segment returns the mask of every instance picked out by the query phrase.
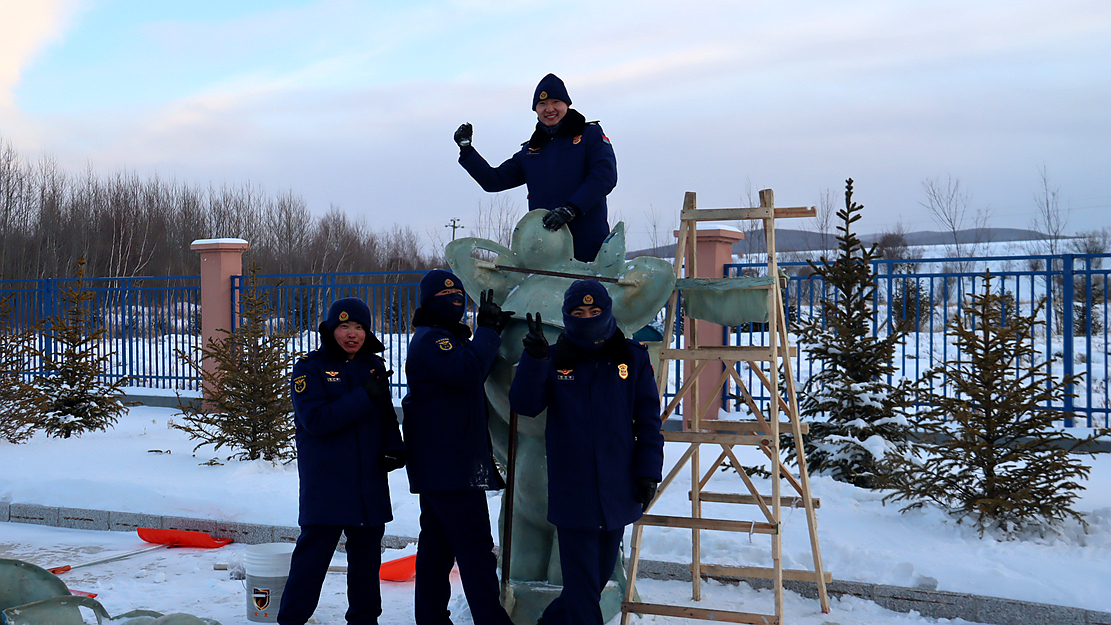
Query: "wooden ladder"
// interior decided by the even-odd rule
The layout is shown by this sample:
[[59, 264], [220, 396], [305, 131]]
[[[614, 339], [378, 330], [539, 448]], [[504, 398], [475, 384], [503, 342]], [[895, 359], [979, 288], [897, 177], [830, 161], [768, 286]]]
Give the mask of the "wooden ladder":
[[[807, 430], [799, 417], [791, 359], [796, 352], [789, 342], [779, 279], [755, 288], [767, 290], [767, 346], [700, 346], [695, 320], [687, 318], [688, 344], [680, 349], [662, 349], [656, 378], [663, 402], [669, 361], [689, 361], [692, 367], [683, 385], [662, 412], [665, 421], [686, 397], [689, 425], [686, 432], [663, 432], [665, 441], [688, 443], [688, 447], [663, 480], [648, 510], [689, 462], [691, 473], [691, 516], [669, 516], [646, 514], [634, 524], [621, 623], [627, 625], [632, 613], [765, 625], [783, 624], [783, 580], [816, 582], [822, 612], [830, 612], [825, 584], [833, 577], [822, 568], [815, 511], [821, 503], [811, 497], [802, 437]], [[648, 525], [691, 529], [692, 533], [692, 600], [701, 601], [701, 576], [770, 578], [774, 591], [774, 614], [770, 615], [633, 601], [643, 528]], [[685, 194], [675, 255], [676, 279], [683, 278], [684, 260], [687, 278], [697, 276], [697, 221], [762, 220], [766, 239], [768, 276], [778, 277], [775, 244], [775, 218], [814, 217], [814, 207], [775, 208], [773, 191], [761, 190], [759, 208], [697, 209], [694, 192]], [[771, 567], [737, 567], [705, 564], [701, 561], [700, 532], [707, 530], [771, 535]], [[782, 565], [782, 506], [805, 508], [815, 570], [783, 570]], [[714, 394], [720, 393], [730, 379], [734, 382], [739, 395], [756, 418], [751, 421], [721, 421], [704, 418], [713, 404]], [[756, 445], [771, 461], [771, 495], [760, 493], [734, 453], [733, 445]], [[702, 515], [702, 502], [754, 505], [757, 520], [708, 519]], [[703, 489], [727, 459], [738, 472], [748, 493], [709, 492]], [[740, 362], [745, 364], [774, 400], [761, 409], [736, 370]], [[780, 460], [780, 429], [793, 434], [800, 475], [794, 476]], [[701, 389], [697, 378], [710, 363], [719, 363], [724, 368], [713, 389]], [[676, 318], [679, 288], [670, 297], [665, 325], [665, 345], [669, 345]], [[700, 448], [704, 444], [721, 451], [703, 474], [700, 470]], [[782, 496], [780, 491], [784, 479], [794, 490], [794, 495]], [[786, 382], [785, 396], [780, 393], [779, 372]], [[770, 375], [760, 367], [761, 362], [770, 363]]]

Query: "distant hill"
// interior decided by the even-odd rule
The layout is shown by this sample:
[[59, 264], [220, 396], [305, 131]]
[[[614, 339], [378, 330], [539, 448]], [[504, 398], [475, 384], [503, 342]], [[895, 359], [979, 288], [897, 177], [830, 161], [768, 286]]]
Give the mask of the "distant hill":
[[[816, 232], [779, 228], [776, 231], [776, 248], [781, 252], [835, 249], [836, 245], [836, 234], [829, 234], [824, 237]], [[1037, 240], [1047, 238], [1042, 234], [1033, 230], [1013, 228], [983, 228], [958, 231], [957, 235], [961, 244]], [[907, 246], [932, 246], [953, 243], [952, 233], [935, 231], [915, 231], [904, 234]], [[760, 253], [764, 251], [764, 238], [761, 229], [749, 234], [747, 239], [734, 244], [733, 249], [734, 254]], [[664, 257], [674, 257], [675, 243], [665, 246], [628, 252], [627, 257], [648, 255]], [[866, 244], [871, 244], [879, 241], [883, 234], [857, 235]]]

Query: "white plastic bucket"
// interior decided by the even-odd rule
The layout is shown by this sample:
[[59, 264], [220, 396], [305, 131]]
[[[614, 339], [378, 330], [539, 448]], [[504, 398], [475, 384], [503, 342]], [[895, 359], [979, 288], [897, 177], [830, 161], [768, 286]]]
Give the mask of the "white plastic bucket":
[[288, 577], [294, 544], [290, 543], [268, 543], [246, 546], [244, 561], [247, 594], [246, 599], [248, 620], [253, 622], [272, 623], [276, 622], [282, 594]]

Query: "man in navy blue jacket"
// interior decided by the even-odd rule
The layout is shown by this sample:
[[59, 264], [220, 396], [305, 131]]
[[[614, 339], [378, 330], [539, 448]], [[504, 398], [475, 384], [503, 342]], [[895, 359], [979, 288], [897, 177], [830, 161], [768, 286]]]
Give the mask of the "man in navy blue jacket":
[[299, 482], [299, 523], [301, 527], [277, 619], [280, 625], [302, 625], [313, 615], [327, 570], [342, 532], [346, 535], [348, 598], [347, 624], [374, 625], [382, 611], [379, 584], [381, 544], [385, 524], [393, 519], [387, 473], [404, 465], [404, 450], [389, 390], [389, 375], [384, 360], [375, 354], [385, 348], [371, 332], [371, 315], [366, 303], [356, 298], [345, 298], [334, 302], [319, 329], [322, 347], [301, 358], [294, 366], [291, 381], [292, 399], [295, 411]]
[[609, 231], [606, 197], [617, 184], [616, 159], [612, 145], [597, 122], [587, 122], [582, 114], [568, 106], [572, 103], [562, 80], [549, 73], [539, 83], [534, 93], [532, 108], [537, 114], [538, 122], [532, 136], [517, 153], [496, 168], [491, 167], [472, 145], [473, 128], [469, 123], [462, 124], [454, 135], [460, 150], [459, 162], [485, 191], [498, 192], [527, 184], [529, 210], [546, 209], [550, 211], [544, 220], [544, 227], [554, 231], [567, 224], [574, 239], [574, 258], [584, 262], [592, 262]]
[[412, 318], [415, 330], [408, 349], [406, 370], [409, 392], [402, 402], [408, 478], [411, 492], [418, 494], [421, 510], [415, 581], [415, 622], [419, 625], [450, 625], [450, 571], [457, 561], [463, 588], [476, 625], [512, 625], [501, 603], [486, 492], [505, 487], [495, 466], [487, 429], [487, 408], [484, 383], [501, 343], [500, 334], [512, 313], [503, 311], [492, 300], [492, 291], [481, 294], [476, 329], [472, 339], [470, 329], [462, 323], [466, 300], [460, 280], [449, 271], [431, 270], [420, 282], [420, 306]]
[[559, 597], [548, 606], [540, 621], [545, 625], [599, 625], [603, 622], [599, 602], [603, 588], [614, 570], [625, 526], [637, 520], [653, 497], [662, 475], [663, 451], [659, 398], [647, 349], [639, 343], [626, 339], [616, 326], [609, 294], [597, 280], [578, 280], [566, 290], [562, 311], [565, 329], [553, 350], [549, 348], [539, 315], [528, 315], [529, 331], [524, 338], [524, 350], [509, 392], [510, 406], [522, 416], [536, 416], [547, 409], [545, 434], [548, 477], [548, 521], [556, 526], [564, 587]]

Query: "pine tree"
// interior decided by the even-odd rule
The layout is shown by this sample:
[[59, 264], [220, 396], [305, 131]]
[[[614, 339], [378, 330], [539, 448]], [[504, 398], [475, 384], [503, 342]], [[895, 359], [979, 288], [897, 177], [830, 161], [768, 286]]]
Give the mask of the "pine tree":
[[43, 353], [42, 359], [44, 374], [36, 376], [32, 384], [38, 401], [43, 403], [43, 412], [34, 425], [53, 437], [66, 438], [92, 431], [105, 431], [116, 423], [121, 415], [127, 412], [127, 405], [119, 398], [131, 378], [122, 375], [110, 381], [111, 361], [114, 352], [97, 352], [108, 331], [104, 328], [93, 328], [89, 306], [96, 294], [84, 288], [85, 258], [77, 261], [75, 286], [61, 289], [62, 312], [48, 320], [46, 334], [53, 344], [52, 349]]
[[[808, 471], [830, 474], [834, 479], [866, 488], [881, 488], [887, 477], [879, 471], [880, 461], [887, 452], [904, 448], [908, 434], [906, 411], [911, 400], [906, 379], [893, 386], [885, 380], [896, 371], [893, 361], [896, 348], [907, 334], [895, 328], [880, 338], [871, 335], [876, 283], [871, 261], [877, 257], [875, 245], [866, 248], [853, 231], [853, 224], [860, 219], [863, 207], [852, 201], [853, 182], [850, 178], [846, 183], [845, 208], [836, 213], [842, 224], [837, 226], [838, 256], [831, 262], [822, 257], [819, 265], [809, 262], [815, 273], [820, 276], [832, 295], [821, 300], [821, 313], [798, 325], [799, 341], [810, 357], [823, 365], [806, 383], [800, 394], [799, 413], [809, 421], [809, 434], [805, 440]], [[794, 444], [784, 444], [789, 459], [793, 459]]]
[[[1050, 373], [1051, 362], [1036, 363], [1037, 349], [1034, 339], [1044, 301], [1028, 315], [1016, 314], [1010, 294], [993, 292], [991, 271], [984, 274], [982, 292], [973, 295], [965, 316], [955, 316], [948, 326], [956, 338], [957, 356], [928, 371], [919, 384], [920, 401], [929, 407], [919, 413], [919, 425], [927, 437], [908, 453], [890, 456], [887, 463], [894, 478], [890, 486], [895, 490], [885, 500], [910, 502], [903, 511], [934, 502], [960, 518], [972, 518], [980, 534], [994, 527], [1010, 538], [1029, 528], [1044, 531], [1072, 518], [1086, 525], [1082, 515], [1071, 508], [1083, 487], [1077, 482], [1088, 475], [1089, 469], [1076, 456], [1073, 450], [1089, 441], [1055, 428], [1055, 422], [1072, 415], [1046, 406], [1061, 402], [1067, 395], [1067, 384], [1079, 382], [1080, 376], [1057, 378]], [[954, 391], [948, 396], [930, 381], [947, 381]]]
[[[227, 458], [241, 460], [291, 461], [295, 456], [293, 408], [289, 393], [289, 376], [296, 354], [288, 349], [289, 334], [270, 329], [274, 309], [265, 293], [260, 291], [257, 280], [258, 266], [252, 266], [249, 272], [248, 289], [240, 295], [237, 329], [233, 332], [221, 329], [222, 335], [192, 353], [179, 351], [179, 358], [199, 371], [208, 396], [202, 403], [181, 403], [184, 423], [175, 423], [174, 427], [188, 433], [191, 438], [199, 441], [194, 450], [211, 443], [216, 451], [223, 447], [238, 451]], [[201, 366], [204, 359], [215, 363], [214, 370], [206, 370]]]
[[12, 314], [10, 297], [0, 298], [0, 438], [13, 443], [21, 443], [33, 434], [35, 422], [43, 410], [41, 398], [24, 376], [24, 372], [31, 370], [37, 355], [36, 339], [41, 327], [40, 323], [20, 328]]

